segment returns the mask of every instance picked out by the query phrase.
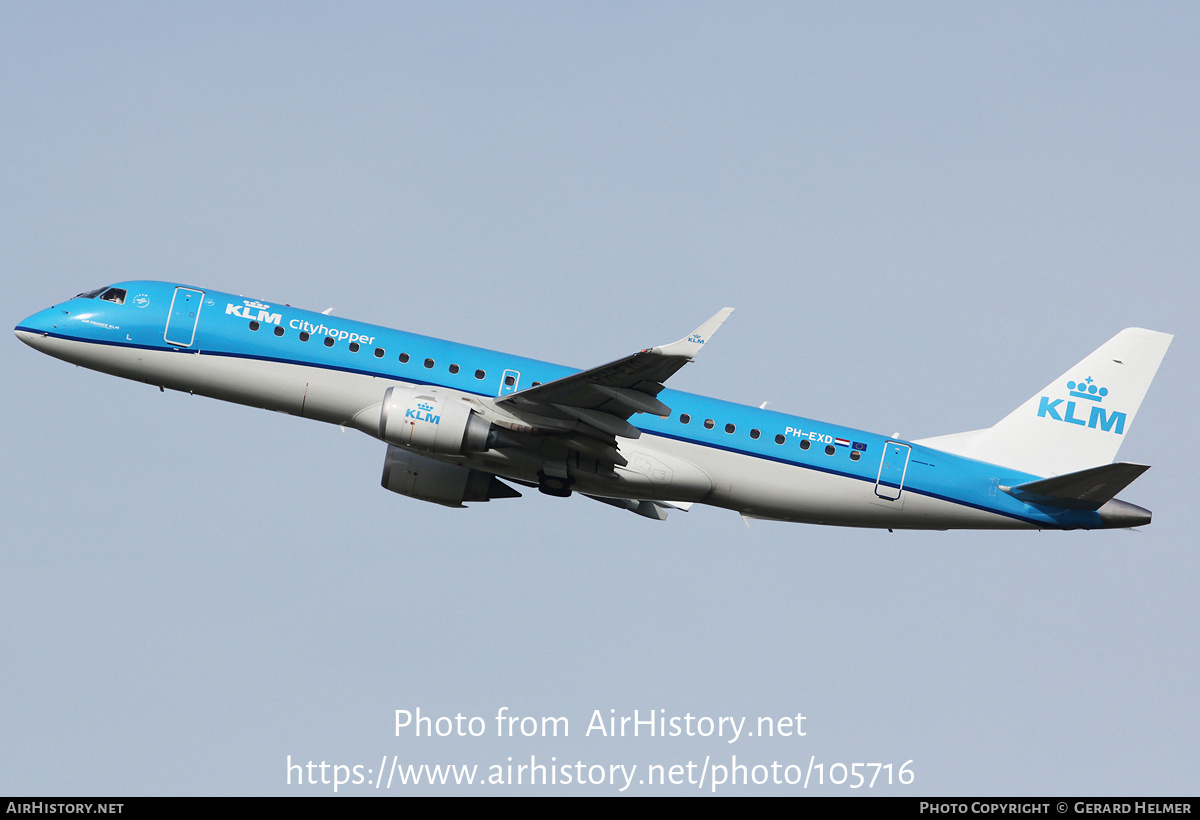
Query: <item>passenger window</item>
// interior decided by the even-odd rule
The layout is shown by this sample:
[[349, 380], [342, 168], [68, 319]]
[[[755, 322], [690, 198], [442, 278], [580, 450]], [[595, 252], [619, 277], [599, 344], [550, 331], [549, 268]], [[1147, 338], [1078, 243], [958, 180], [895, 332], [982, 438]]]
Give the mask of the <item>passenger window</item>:
[[255, 331], [259, 330], [260, 326], [259, 322], [253, 319], [249, 324], [249, 330]]
[[458, 374], [460, 370], [459, 365], [455, 364], [451, 364], [449, 367], [449, 372], [452, 374]]
[[731, 434], [735, 432], [735, 425], [731, 423], [725, 424], [725, 431], [727, 434]]
[[756, 440], [760, 437], [761, 433], [758, 429], [752, 429], [750, 432], [750, 437]]
[[358, 352], [361, 346], [356, 342], [351, 342], [348, 349], [352, 352]]
[[308, 332], [302, 331], [299, 335], [300, 341], [305, 342], [309, 341], [310, 336]]
[[690, 415], [685, 413], [680, 415], [679, 420], [682, 424], [686, 424], [690, 423]]
[[785, 441], [785, 436], [782, 434], [777, 434], [775, 437], [775, 444], [782, 445]]
[[324, 340], [324, 345], [327, 347], [333, 347], [335, 343], [335, 338], [327, 336]]
[[424, 367], [429, 369], [434, 368], [435, 362], [432, 358], [427, 358], [424, 362]]
[[277, 325], [274, 329], [274, 334], [278, 337], [282, 337], [285, 332], [282, 326]]
[[510, 387], [514, 386], [516, 382], [515, 377], [509, 375], [504, 378], [504, 384]]
[[710, 419], [706, 419], [704, 422], [704, 427], [707, 429], [713, 429], [715, 425], [714, 420]]
[[479, 369], [475, 371], [475, 379], [481, 380], [486, 377], [486, 373], [483, 369]]
[[811, 445], [809, 439], [805, 439], [800, 442], [800, 448], [803, 450], [808, 450]]
[[399, 356], [399, 363], [407, 363], [410, 359], [409, 354], [405, 353], [401, 353]]
[[859, 451], [855, 450], [850, 453], [851, 460], [856, 461], [860, 460], [861, 455]]
[[385, 350], [382, 348], [375, 348], [374, 354], [376, 358], [382, 358], [385, 354]]
[[826, 455], [832, 456], [836, 451], [835, 445], [827, 445], [825, 449]]

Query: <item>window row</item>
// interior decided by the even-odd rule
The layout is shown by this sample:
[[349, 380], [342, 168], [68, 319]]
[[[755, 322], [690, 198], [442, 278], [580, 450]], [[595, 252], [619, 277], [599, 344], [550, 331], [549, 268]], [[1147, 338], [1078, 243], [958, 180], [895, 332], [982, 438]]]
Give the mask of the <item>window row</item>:
[[[777, 434], [774, 439], [776, 445], [783, 445], [787, 440], [785, 434]], [[862, 454], [858, 449], [850, 450], [850, 458], [854, 461], [860, 460]], [[809, 450], [812, 442], [808, 439], [801, 439], [799, 445], [802, 450]], [[679, 416], [680, 423], [687, 425], [691, 422], [691, 415], [684, 413]], [[733, 434], [736, 430], [736, 425], [728, 422], [724, 427], [726, 434]], [[751, 439], [758, 440], [761, 435], [761, 430], [752, 428], [749, 434]], [[703, 424], [706, 429], [714, 429], [716, 422], [712, 419], [705, 419]], [[838, 449], [830, 443], [825, 448], [826, 455], [834, 455]]]
[[[516, 378], [510, 374], [505, 376], [504, 383], [506, 387], [516, 387]], [[273, 332], [276, 337], [283, 337], [287, 331], [281, 326], [275, 324]], [[453, 375], [459, 374], [461, 368], [457, 363], [451, 363], [448, 368], [448, 372]], [[323, 341], [324, 346], [332, 348], [336, 342], [335, 338], [331, 336], [326, 336]], [[349, 352], [356, 353], [362, 348], [358, 342], [352, 342], [348, 346]], [[397, 360], [402, 364], [410, 362], [410, 355], [406, 353], [400, 353]], [[476, 369], [474, 375], [477, 380], [482, 380], [486, 378], [486, 371], [482, 369]], [[386, 354], [385, 348], [377, 348], [373, 350], [375, 358], [383, 358]], [[261, 327], [260, 321], [252, 320], [249, 324], [250, 331], [258, 331]], [[435, 360], [431, 358], [426, 358], [423, 363], [425, 368], [430, 369], [435, 368]], [[311, 337], [307, 331], [301, 331], [298, 335], [300, 342], [307, 342]], [[541, 386], [541, 382], [532, 382], [533, 387]]]

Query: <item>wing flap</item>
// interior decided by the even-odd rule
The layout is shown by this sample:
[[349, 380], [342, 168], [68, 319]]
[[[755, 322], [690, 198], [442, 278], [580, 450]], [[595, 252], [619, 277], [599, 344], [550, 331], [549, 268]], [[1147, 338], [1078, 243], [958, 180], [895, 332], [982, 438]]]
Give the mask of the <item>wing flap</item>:
[[593, 495], [587, 495], [586, 497], [618, 508], [627, 510], [641, 516], [659, 521], [666, 520], [668, 515], [668, 508], [685, 511], [692, 505], [673, 502], [612, 498]]
[[553, 404], [555, 408], [588, 424], [605, 433], [632, 439], [638, 439], [642, 432], [629, 423], [626, 419], [604, 411], [558, 404]]
[[626, 408], [632, 413], [647, 413], [659, 416], [665, 416], [670, 414], [671, 410], [653, 395], [634, 389], [616, 387], [600, 384], [593, 384], [591, 388], [616, 400], [618, 404]]

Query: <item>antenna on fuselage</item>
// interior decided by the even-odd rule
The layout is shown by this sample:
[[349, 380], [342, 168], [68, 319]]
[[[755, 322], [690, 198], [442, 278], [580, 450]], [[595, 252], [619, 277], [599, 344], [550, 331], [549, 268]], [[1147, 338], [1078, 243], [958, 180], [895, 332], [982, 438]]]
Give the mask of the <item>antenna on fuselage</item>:
[[322, 315], [330, 315], [334, 309], [331, 307], [321, 311]]

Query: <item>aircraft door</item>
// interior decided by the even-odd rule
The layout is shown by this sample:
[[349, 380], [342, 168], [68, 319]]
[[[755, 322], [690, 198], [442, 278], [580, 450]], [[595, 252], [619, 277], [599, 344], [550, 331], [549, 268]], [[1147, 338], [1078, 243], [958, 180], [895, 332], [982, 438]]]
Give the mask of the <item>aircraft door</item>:
[[193, 343], [204, 292], [184, 287], [176, 287], [163, 339], [170, 344], [188, 348]]
[[875, 488], [875, 494], [879, 497], [886, 500], [897, 500], [901, 494], [911, 449], [909, 445], [889, 440], [885, 445]]
[[519, 371], [511, 370], [505, 370], [502, 376], [500, 387], [497, 395], [501, 397], [518, 391], [520, 375]]

